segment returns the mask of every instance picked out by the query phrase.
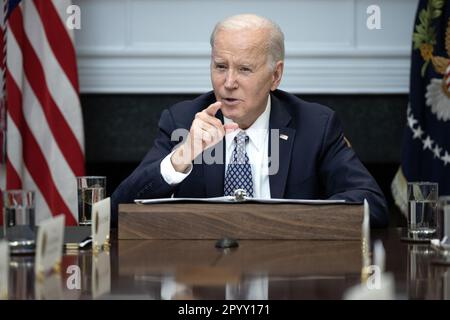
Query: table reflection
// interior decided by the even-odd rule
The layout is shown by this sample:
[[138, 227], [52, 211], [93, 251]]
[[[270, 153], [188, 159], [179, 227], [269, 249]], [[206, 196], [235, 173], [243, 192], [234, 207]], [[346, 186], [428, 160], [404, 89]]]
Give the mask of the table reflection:
[[34, 256], [11, 256], [9, 267], [8, 292], [8, 299], [13, 300], [23, 300], [27, 299], [46, 300], [56, 300], [63, 299], [67, 300], [80, 299], [97, 299], [109, 293], [111, 289], [111, 265], [109, 252], [101, 252], [94, 254], [90, 251], [76, 251], [78, 252], [66, 253], [63, 257], [59, 272], [48, 273], [39, 278], [35, 276], [35, 265]]
[[241, 241], [239, 248], [232, 250], [219, 250], [214, 247], [214, 241], [202, 240], [187, 240], [183, 241], [161, 240], [135, 241], [119, 241], [118, 266], [118, 279], [120, 291], [114, 293], [123, 295], [132, 294], [136, 297], [138, 293], [143, 297], [154, 299], [282, 299], [322, 298], [340, 299], [344, 290], [350, 286], [361, 281], [362, 258], [360, 241]]
[[35, 281], [35, 300], [60, 300], [64, 298], [63, 294], [62, 285], [62, 279], [60, 273], [53, 272], [53, 273], [46, 275], [42, 278]]
[[225, 296], [226, 300], [269, 300], [269, 276], [266, 274], [254, 275], [250, 275], [238, 283], [227, 283]]
[[[268, 295], [269, 279], [268, 275], [249, 275], [235, 281], [222, 283], [224, 290], [224, 295], [223, 299], [228, 300], [268, 300]], [[188, 282], [181, 280], [173, 275], [166, 275], [161, 278], [161, 289], [160, 298], [164, 300], [192, 300], [201, 299], [202, 297], [197, 294], [199, 287], [208, 287], [207, 283], [203, 282], [203, 284]], [[210, 287], [220, 287], [220, 284], [213, 285], [210, 283]]]
[[8, 299], [13, 300], [34, 299], [34, 256], [10, 256], [9, 272], [8, 295]]
[[[59, 273], [47, 274], [43, 279], [36, 279], [34, 272], [34, 256], [11, 256], [8, 269], [7, 298], [12, 300], [21, 299], [161, 299], [166, 300], [185, 299], [255, 300], [278, 299], [342, 299], [351, 289], [366, 283], [368, 277], [363, 276], [363, 270], [368, 270], [374, 259], [372, 252], [364, 251], [361, 241], [287, 241], [251, 240], [241, 241], [237, 249], [221, 250], [216, 248], [213, 240], [128, 240], [124, 241], [113, 241], [110, 250], [94, 254], [91, 250], [65, 251]], [[440, 263], [436, 251], [428, 244], [402, 242], [400, 230], [381, 230], [374, 239], [382, 239], [386, 253], [386, 272], [392, 275], [395, 294], [386, 295], [380, 294], [373, 296], [379, 298], [392, 297], [396, 299], [450, 299], [450, 269], [448, 264]]]
[[428, 244], [408, 244], [407, 267], [407, 294], [409, 299], [450, 299], [449, 293], [450, 273], [447, 266], [438, 264], [435, 263], [437, 256], [437, 252]]

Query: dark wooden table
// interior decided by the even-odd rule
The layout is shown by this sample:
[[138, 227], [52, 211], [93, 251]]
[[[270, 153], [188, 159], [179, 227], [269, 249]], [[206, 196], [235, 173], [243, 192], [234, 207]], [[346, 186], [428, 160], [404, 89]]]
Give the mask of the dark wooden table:
[[[220, 250], [215, 248], [215, 242], [208, 240], [112, 240], [111, 250], [95, 255], [91, 251], [65, 252], [60, 275], [49, 277], [38, 283], [33, 275], [34, 257], [20, 256], [11, 257], [8, 299], [16, 299], [192, 299], [341, 299], [350, 288], [361, 283], [362, 259], [361, 241], [307, 241], [285, 240], [281, 241], [241, 240], [237, 249]], [[386, 251], [386, 271], [393, 274], [395, 281], [395, 299], [450, 299], [450, 266], [433, 263], [436, 254], [429, 245], [401, 242], [401, 229], [371, 230], [371, 243], [378, 239], [382, 241]]]

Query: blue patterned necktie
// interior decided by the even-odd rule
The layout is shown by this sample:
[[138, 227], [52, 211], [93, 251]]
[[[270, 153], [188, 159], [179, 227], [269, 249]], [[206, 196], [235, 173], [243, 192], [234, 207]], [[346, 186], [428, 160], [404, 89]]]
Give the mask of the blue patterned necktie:
[[234, 196], [235, 189], [242, 189], [246, 190], [247, 196], [252, 197], [254, 196], [253, 187], [253, 182], [252, 178], [251, 167], [248, 156], [246, 152], [246, 143], [248, 142], [249, 138], [245, 132], [241, 130], [234, 139], [235, 141], [235, 146], [230, 163], [228, 165], [225, 176], [224, 189], [224, 196]]

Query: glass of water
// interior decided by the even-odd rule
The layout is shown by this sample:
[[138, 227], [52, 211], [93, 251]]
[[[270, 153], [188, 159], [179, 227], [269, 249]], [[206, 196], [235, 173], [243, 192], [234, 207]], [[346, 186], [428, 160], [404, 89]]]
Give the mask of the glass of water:
[[436, 236], [437, 228], [438, 185], [439, 183], [429, 182], [410, 182], [407, 186], [408, 212], [407, 221], [408, 219], [408, 236], [418, 239], [430, 239]]
[[35, 195], [34, 191], [22, 190], [7, 190], [3, 192], [3, 225], [5, 238], [9, 242], [9, 246], [12, 253], [23, 253], [34, 252], [36, 235], [35, 230]]
[[439, 196], [438, 207], [438, 229], [439, 233], [437, 238], [441, 240], [446, 240], [444, 241], [448, 244], [450, 241], [450, 196], [441, 196], [440, 198]]
[[92, 205], [97, 202], [105, 198], [106, 190], [106, 176], [82, 176], [77, 178], [78, 202], [78, 225], [82, 226], [91, 225], [92, 223]]

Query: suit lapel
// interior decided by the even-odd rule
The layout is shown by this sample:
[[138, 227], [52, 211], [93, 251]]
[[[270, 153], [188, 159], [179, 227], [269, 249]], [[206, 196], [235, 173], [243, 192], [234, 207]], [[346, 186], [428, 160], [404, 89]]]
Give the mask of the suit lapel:
[[[269, 133], [269, 154], [271, 166], [275, 166], [274, 168], [276, 173], [269, 176], [270, 190], [272, 198], [283, 198], [291, 160], [291, 156], [294, 140], [296, 130], [292, 128], [287, 127], [291, 119], [291, 117], [284, 107], [274, 95], [271, 95], [272, 104], [269, 125], [270, 132]], [[279, 155], [277, 156], [271, 145], [271, 139], [274, 139], [272, 143], [273, 144], [279, 143]], [[276, 135], [272, 133], [273, 129], [279, 129], [279, 134]], [[276, 171], [276, 165], [273, 161], [278, 161], [278, 171]], [[272, 157], [272, 152], [273, 154], [273, 160]]]
[[[225, 157], [224, 159], [226, 149], [225, 148], [225, 138], [222, 144], [223, 145], [222, 154], [222, 159], [217, 159], [215, 164], [207, 164], [203, 163], [206, 192], [206, 197], [216, 197], [223, 196], [224, 179], [225, 161]], [[223, 116], [220, 110], [215, 116], [223, 122]]]

